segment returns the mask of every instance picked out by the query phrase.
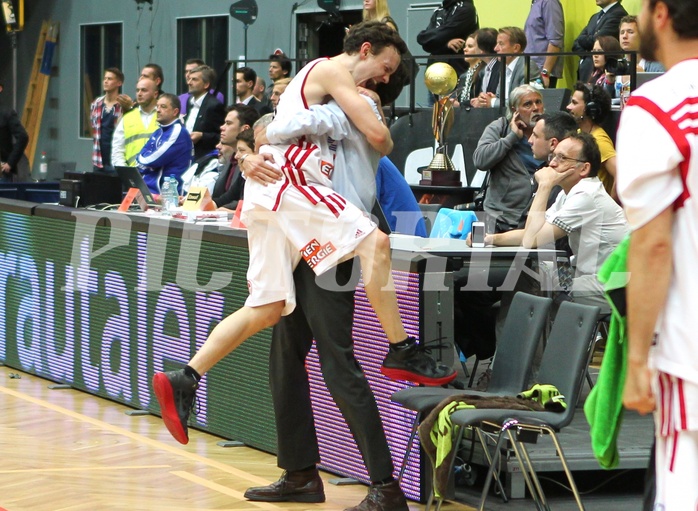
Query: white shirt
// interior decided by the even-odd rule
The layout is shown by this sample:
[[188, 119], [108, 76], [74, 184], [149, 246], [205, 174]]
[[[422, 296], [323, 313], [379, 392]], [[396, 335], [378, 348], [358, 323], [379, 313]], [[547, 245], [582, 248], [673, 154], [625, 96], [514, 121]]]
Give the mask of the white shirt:
[[[122, 116], [115, 129], [112, 141], [112, 162], [113, 166], [127, 166], [124, 154], [125, 154], [125, 136]], [[146, 128], [150, 125], [152, 118], [156, 113], [156, 107], [149, 113], [142, 110], [141, 106], [138, 106], [140, 113], [141, 120]]]
[[206, 95], [206, 92], [202, 94], [198, 98], [192, 99], [192, 104], [188, 108], [188, 112], [185, 125], [188, 131], [192, 133], [199, 111], [204, 100]]
[[698, 190], [698, 61], [694, 59], [678, 63], [663, 75], [647, 83], [633, 92], [623, 112], [617, 136], [617, 158], [618, 164], [617, 187], [632, 230], [638, 229], [656, 217], [668, 207], [674, 208], [672, 257], [674, 270], [663, 312], [657, 323], [658, 339], [653, 361], [657, 369], [691, 382], [698, 383], [698, 292], [698, 272], [695, 267], [698, 256], [698, 202], [694, 196]]
[[567, 233], [571, 250], [575, 254], [577, 276], [586, 275], [596, 275], [600, 267], [606, 259], [628, 233], [628, 225], [622, 210], [614, 200], [610, 197], [597, 177], [583, 179], [570, 189], [569, 193], [560, 192], [555, 202], [546, 212], [546, 221], [558, 227]]

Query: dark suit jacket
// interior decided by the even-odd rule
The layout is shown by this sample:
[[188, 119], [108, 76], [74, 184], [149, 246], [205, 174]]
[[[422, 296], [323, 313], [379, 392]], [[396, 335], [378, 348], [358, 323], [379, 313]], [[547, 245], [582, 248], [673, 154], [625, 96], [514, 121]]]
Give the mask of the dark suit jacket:
[[225, 120], [225, 110], [223, 105], [211, 94], [206, 94], [200, 108], [192, 131], [198, 131], [202, 132], [202, 137], [194, 146], [194, 155], [193, 160], [197, 160], [213, 150], [220, 139], [220, 128]]
[[485, 68], [479, 71], [477, 80], [473, 90], [475, 91], [473, 97], [478, 96], [482, 92], [489, 92], [496, 94], [498, 90], [500, 78], [500, 73], [501, 61], [497, 60], [494, 65], [491, 72], [489, 81], [486, 90], [482, 90], [482, 85], [484, 77], [485, 72]]
[[16, 166], [20, 159], [28, 143], [28, 136], [17, 114], [14, 110], [0, 107], [0, 161], [6, 162], [10, 165], [12, 174], [17, 172]]
[[[611, 35], [619, 39], [619, 30], [620, 20], [628, 14], [624, 7], [619, 3], [612, 6], [599, 22], [600, 11], [593, 15], [590, 19], [588, 24], [574, 41], [572, 51], [577, 52], [590, 52], [593, 48], [596, 37], [603, 35]], [[593, 61], [589, 56], [581, 60], [578, 73], [578, 78], [585, 83], [586, 83], [593, 70]]]
[[252, 96], [246, 106], [252, 106], [259, 114], [261, 116], [274, 111], [270, 104], [268, 107], [265, 103], [261, 102]]
[[[245, 180], [242, 175], [237, 166], [237, 160], [233, 160], [227, 167], [221, 169], [213, 190], [212, 197], [218, 207], [223, 207], [234, 210], [237, 206], [238, 201], [244, 198], [244, 188]], [[225, 188], [231, 173], [234, 173], [229, 187]]]

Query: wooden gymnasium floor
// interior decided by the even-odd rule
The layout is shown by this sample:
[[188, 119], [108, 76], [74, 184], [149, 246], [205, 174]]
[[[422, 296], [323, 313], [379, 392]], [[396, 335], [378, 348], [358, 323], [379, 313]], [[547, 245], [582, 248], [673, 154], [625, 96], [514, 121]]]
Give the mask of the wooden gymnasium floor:
[[[215, 444], [221, 438], [192, 430], [190, 444], [182, 447], [170, 437], [157, 416], [126, 416], [127, 407], [72, 389], [50, 390], [48, 381], [0, 365], [0, 510], [15, 511], [144, 511], [241, 510], [338, 511], [357, 504], [365, 497], [366, 489], [364, 485], [344, 486], [325, 484], [327, 499], [325, 504], [255, 503], [246, 501], [242, 495], [249, 486], [264, 485], [276, 480], [280, 474], [274, 456], [246, 447], [222, 448]], [[445, 511], [464, 511], [473, 509], [464, 505], [448, 503], [441, 508]], [[410, 502], [410, 511], [423, 510], [423, 505]], [[334, 476], [323, 473], [325, 481]]]

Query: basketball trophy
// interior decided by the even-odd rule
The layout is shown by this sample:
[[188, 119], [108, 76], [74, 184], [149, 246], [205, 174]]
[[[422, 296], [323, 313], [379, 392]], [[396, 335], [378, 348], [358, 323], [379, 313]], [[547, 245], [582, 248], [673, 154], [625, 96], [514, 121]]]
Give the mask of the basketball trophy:
[[420, 185], [443, 186], [462, 186], [460, 179], [460, 171], [456, 170], [448, 154], [446, 139], [452, 128], [455, 116], [451, 96], [457, 85], [457, 74], [453, 67], [448, 64], [438, 62], [429, 66], [425, 72], [425, 84], [428, 90], [436, 96], [436, 100], [433, 109], [432, 125], [437, 147], [433, 158], [427, 167], [421, 170], [422, 178], [419, 183]]

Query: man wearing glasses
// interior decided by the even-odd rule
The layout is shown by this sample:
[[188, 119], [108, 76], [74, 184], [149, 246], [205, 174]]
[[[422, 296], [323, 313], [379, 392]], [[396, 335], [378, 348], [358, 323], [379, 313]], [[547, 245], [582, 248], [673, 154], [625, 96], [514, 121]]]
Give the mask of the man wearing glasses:
[[[553, 244], [558, 239], [567, 236], [571, 250], [574, 255], [575, 274], [572, 285], [571, 294], [575, 302], [607, 307], [602, 288], [596, 277], [599, 267], [625, 236], [629, 229], [622, 209], [607, 193], [597, 175], [600, 165], [600, 152], [594, 138], [585, 133], [573, 133], [559, 143], [549, 157], [549, 165], [535, 172], [538, 188], [530, 208], [527, 220], [524, 228], [496, 234], [488, 234], [485, 238], [486, 244], [498, 246], [522, 246], [526, 248], [535, 248]], [[546, 209], [550, 193], [557, 184], [562, 190], [553, 205]]]

